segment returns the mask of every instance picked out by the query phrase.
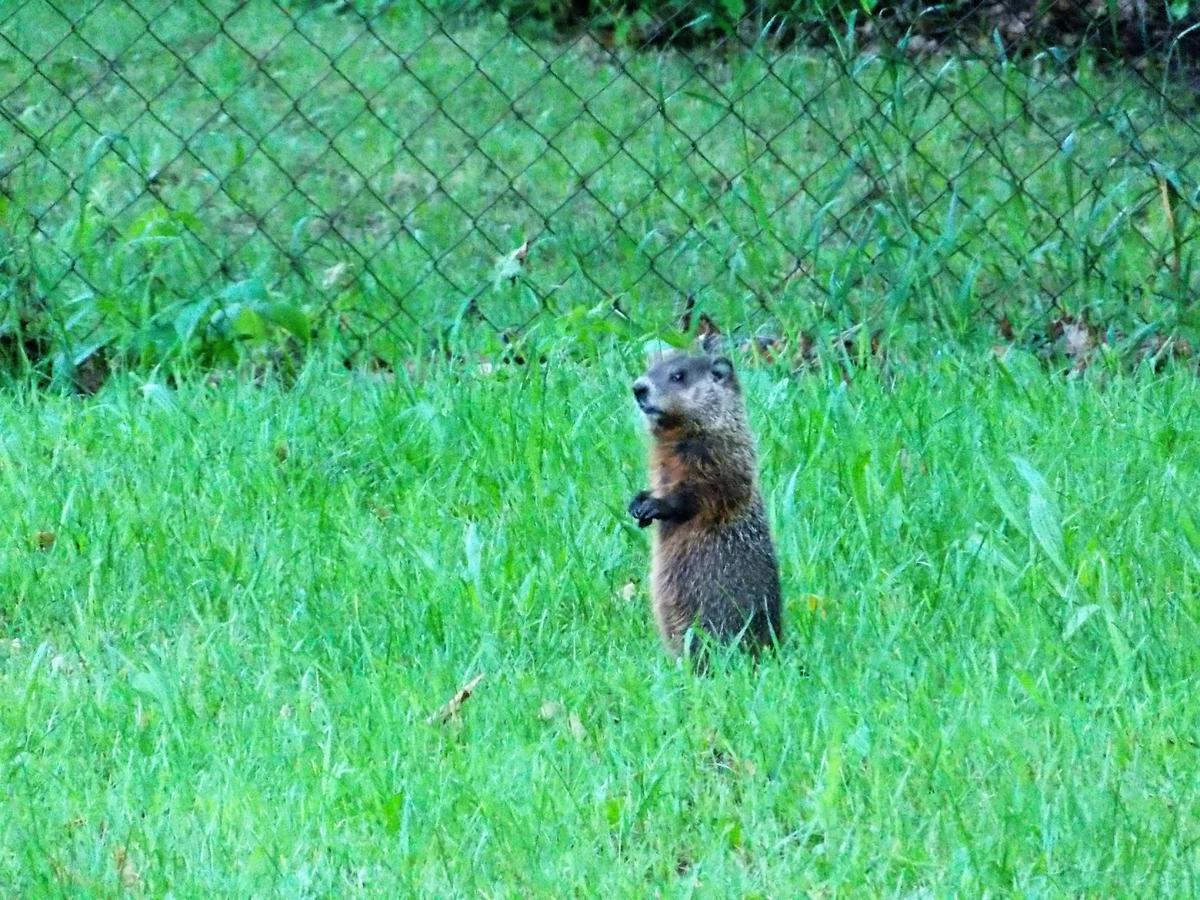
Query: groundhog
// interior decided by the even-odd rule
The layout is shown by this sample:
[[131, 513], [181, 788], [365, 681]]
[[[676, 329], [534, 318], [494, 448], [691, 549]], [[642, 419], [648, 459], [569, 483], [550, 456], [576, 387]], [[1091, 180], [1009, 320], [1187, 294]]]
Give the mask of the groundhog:
[[755, 654], [781, 639], [781, 588], [775, 551], [758, 486], [756, 452], [747, 421], [740, 386], [730, 360], [713, 352], [711, 342], [701, 341], [701, 354], [672, 353], [655, 364], [633, 384], [633, 393], [651, 431], [651, 489], [637, 493], [628, 510], [643, 528], [658, 520], [653, 542], [651, 577], [654, 615], [663, 641], [674, 655], [688, 650], [689, 637], [702, 633], [724, 644], [737, 640]]

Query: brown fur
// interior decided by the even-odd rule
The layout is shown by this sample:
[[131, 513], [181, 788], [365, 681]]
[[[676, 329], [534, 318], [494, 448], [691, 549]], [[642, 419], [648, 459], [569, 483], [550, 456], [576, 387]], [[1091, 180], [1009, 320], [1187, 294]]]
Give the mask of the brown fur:
[[654, 615], [665, 645], [675, 654], [682, 652], [689, 630], [696, 628], [722, 643], [738, 639], [753, 652], [781, 638], [781, 594], [774, 548], [758, 487], [756, 453], [746, 420], [740, 388], [728, 359], [675, 354], [656, 364], [635, 385], [635, 393], [650, 422], [653, 441], [650, 454], [651, 490], [640, 492], [629, 509], [643, 527], [656, 519], [651, 570]]

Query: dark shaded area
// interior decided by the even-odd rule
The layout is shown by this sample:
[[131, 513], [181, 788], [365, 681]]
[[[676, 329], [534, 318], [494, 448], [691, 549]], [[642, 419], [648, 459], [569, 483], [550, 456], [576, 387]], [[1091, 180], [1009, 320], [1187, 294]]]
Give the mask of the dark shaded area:
[[1067, 51], [1086, 46], [1112, 59], [1140, 60], [1157, 55], [1176, 63], [1200, 60], [1200, 31], [1187, 31], [1200, 20], [1195, 3], [1152, 0], [957, 0], [941, 3], [908, 1], [863, 3], [858, 0], [770, 0], [756, 3], [743, 0], [703, 0], [699, 2], [626, 0], [485, 0], [484, 6], [502, 11], [515, 26], [565, 33], [599, 31], [615, 44], [695, 46], [728, 42], [749, 43], [763, 38], [782, 43], [823, 43], [856, 35], [860, 45], [881, 44], [900, 45], [912, 52], [976, 50], [1021, 55], [1056, 47]]

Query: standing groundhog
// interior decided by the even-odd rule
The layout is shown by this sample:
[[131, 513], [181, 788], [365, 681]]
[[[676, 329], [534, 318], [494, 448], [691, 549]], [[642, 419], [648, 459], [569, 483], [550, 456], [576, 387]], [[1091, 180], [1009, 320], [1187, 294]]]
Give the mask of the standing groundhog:
[[648, 420], [653, 440], [651, 455], [651, 490], [638, 492], [628, 510], [642, 528], [657, 520], [651, 571], [654, 614], [664, 642], [674, 654], [682, 652], [688, 631], [694, 627], [722, 643], [738, 639], [754, 652], [781, 639], [781, 587], [773, 544], [757, 483], [755, 447], [748, 425], [741, 391], [730, 360], [707, 353], [703, 355], [672, 354], [653, 365], [632, 387], [637, 403]]

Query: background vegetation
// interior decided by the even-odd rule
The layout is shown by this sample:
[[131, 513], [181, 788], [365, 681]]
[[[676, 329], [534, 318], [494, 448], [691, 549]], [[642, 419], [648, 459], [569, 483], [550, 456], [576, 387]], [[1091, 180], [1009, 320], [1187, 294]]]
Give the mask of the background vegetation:
[[1012, 58], [994, 42], [983, 56], [914, 32], [891, 52], [875, 37], [826, 25], [824, 46], [783, 46], [741, 34], [718, 45], [613, 43], [607, 31], [541, 36], [500, 16], [399, 4], [375, 8], [260, 2], [198, 6], [143, 0], [96, 5], [36, 0], [5, 14], [0, 33], [14, 51], [0, 56], [0, 91], [9, 137], [0, 148], [0, 354], [14, 367], [94, 387], [110, 369], [193, 363], [226, 368], [246, 359], [291, 367], [310, 345], [339, 347], [347, 358], [387, 365], [430, 348], [494, 354], [532, 332], [566, 336], [578, 346], [657, 335], [677, 324], [686, 298], [737, 331], [821, 342], [863, 323], [900, 347], [1050, 338], [1066, 316], [1091, 321], [1093, 343], [1139, 346], [1147, 330], [1194, 339], [1196, 158], [1200, 134], [1188, 118], [1193, 89], [1162, 62], [1174, 43], [1127, 66], [1106, 65], [1097, 48], [1061, 45]]

